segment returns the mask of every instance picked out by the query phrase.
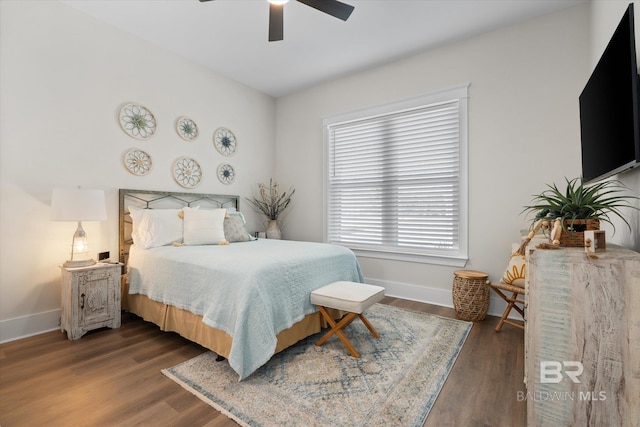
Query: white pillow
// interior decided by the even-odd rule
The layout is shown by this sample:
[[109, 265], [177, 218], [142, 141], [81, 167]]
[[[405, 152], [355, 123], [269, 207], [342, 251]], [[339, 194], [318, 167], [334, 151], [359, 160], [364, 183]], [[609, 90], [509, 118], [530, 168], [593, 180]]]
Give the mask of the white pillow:
[[224, 221], [226, 214], [226, 209], [200, 210], [189, 208], [184, 208], [184, 231], [183, 236], [185, 245], [201, 245], [226, 243], [224, 231]]
[[144, 210], [139, 208], [131, 207], [131, 205], [128, 209], [130, 216], [132, 220], [132, 237], [134, 244], [139, 245], [139, 239], [138, 235], [141, 221]]
[[183, 236], [183, 221], [179, 214], [182, 209], [142, 209], [129, 207], [129, 210], [133, 225], [132, 232], [132, 238], [136, 246], [146, 249], [170, 244], [181, 241]]

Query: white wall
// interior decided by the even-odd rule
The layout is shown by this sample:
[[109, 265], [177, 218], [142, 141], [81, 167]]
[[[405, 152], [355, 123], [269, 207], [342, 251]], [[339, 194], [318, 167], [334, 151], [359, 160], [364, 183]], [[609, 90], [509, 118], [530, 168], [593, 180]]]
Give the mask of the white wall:
[[[486, 271], [496, 281], [506, 264], [511, 242], [519, 240], [520, 230], [528, 226], [520, 210], [548, 183], [580, 175], [578, 96], [627, 1], [599, 1], [444, 47], [310, 89], [276, 100], [222, 77], [55, 1], [0, 1], [0, 272], [0, 341], [56, 327], [59, 314], [59, 264], [67, 258], [67, 246], [76, 225], [48, 221], [51, 188], [80, 186], [107, 189], [109, 221], [85, 224], [93, 251], [117, 251], [117, 188], [139, 188], [181, 191], [168, 172], [174, 158], [187, 154], [199, 160], [206, 171], [203, 183], [194, 191], [250, 195], [255, 183], [275, 175], [283, 186], [296, 186], [295, 204], [282, 227], [287, 239], [322, 241], [322, 117], [421, 94], [463, 83], [470, 83], [469, 155], [470, 159], [470, 260], [466, 267]], [[390, 294], [450, 305], [453, 268], [432, 265], [360, 258], [368, 280], [386, 285]], [[122, 103], [133, 101], [148, 105], [159, 121], [159, 131], [151, 140], [139, 142], [122, 133], [116, 115]], [[233, 129], [239, 140], [239, 150], [230, 160], [239, 174], [235, 184], [225, 187], [214, 177], [214, 170], [223, 159], [211, 146], [212, 131], [221, 125]], [[154, 171], [146, 177], [131, 176], [122, 165], [122, 153], [136, 146], [153, 155]], [[173, 129], [176, 117], [190, 115], [200, 125], [201, 135], [195, 144], [182, 142]], [[620, 226], [616, 235], [627, 246], [638, 248], [640, 224], [631, 236]], [[637, 192], [640, 187], [640, 170], [620, 177]], [[259, 220], [245, 208], [252, 229], [259, 227]]]
[[[277, 99], [277, 145], [276, 168], [280, 181], [296, 184], [296, 206], [289, 216], [286, 226], [290, 238], [322, 241], [323, 210], [322, 117], [421, 94], [470, 82], [469, 115], [469, 254], [470, 258], [466, 268], [486, 271], [492, 280], [498, 280], [506, 266], [512, 243], [520, 240], [520, 230], [529, 226], [520, 212], [534, 193], [542, 192], [545, 183], [558, 182], [580, 175], [580, 158], [578, 96], [588, 76], [589, 5], [583, 5], [519, 25], [493, 32]], [[451, 304], [451, 286], [454, 268], [435, 265], [361, 258], [360, 262], [367, 280], [387, 286], [387, 293], [444, 304]]]
[[[591, 24], [590, 53], [589, 74], [593, 70], [629, 4], [634, 3], [634, 9], [637, 63], [640, 64], [640, 2], [636, 1], [630, 2], [626, 0], [608, 0], [604, 1], [591, 1]], [[610, 224], [604, 224], [607, 241], [630, 248], [636, 251], [640, 251], [640, 212], [636, 210], [624, 209], [623, 214], [631, 226], [631, 233], [624, 222], [616, 217], [611, 217], [615, 229]], [[629, 188], [631, 194], [640, 195], [640, 167], [619, 175], [612, 178], [620, 181]], [[634, 205], [640, 209], [640, 201], [636, 199]]]
[[[76, 224], [49, 222], [49, 208], [52, 187], [104, 188], [107, 193], [108, 221], [84, 223], [93, 253], [108, 250], [117, 259], [117, 188], [130, 188], [182, 191], [170, 173], [171, 163], [179, 156], [191, 156], [198, 160], [204, 171], [202, 183], [192, 192], [251, 195], [254, 185], [274, 175], [275, 99], [230, 80], [54, 1], [4, 1], [0, 1], [0, 123], [0, 341], [55, 328], [58, 323], [60, 300], [58, 265], [68, 258], [68, 248]], [[133, 140], [120, 129], [117, 118], [120, 107], [126, 102], [139, 102], [151, 108], [158, 122], [158, 132], [148, 141]], [[135, 147], [148, 151], [154, 162], [153, 172], [144, 177], [136, 177], [126, 171], [122, 163], [123, 152]], [[224, 125], [234, 131], [238, 139], [238, 151], [233, 157], [223, 158], [212, 145], [213, 130]], [[175, 120], [184, 115], [191, 117], [200, 126], [200, 137], [194, 142], [183, 142], [175, 131]], [[236, 183], [223, 186], [215, 176], [216, 166], [226, 160], [236, 168]], [[258, 224], [251, 211], [247, 211], [250, 229], [256, 229]]]

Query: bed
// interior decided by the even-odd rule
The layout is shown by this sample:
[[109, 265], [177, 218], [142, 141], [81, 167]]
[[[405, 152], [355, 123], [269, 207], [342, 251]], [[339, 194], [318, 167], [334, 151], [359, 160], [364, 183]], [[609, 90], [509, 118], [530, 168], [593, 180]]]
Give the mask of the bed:
[[[176, 332], [226, 358], [241, 380], [247, 377], [277, 353], [306, 337], [320, 331], [322, 324], [321, 317], [309, 300], [310, 291], [339, 280], [362, 282], [362, 274], [354, 254], [345, 247], [320, 243], [251, 238], [240, 222], [239, 197], [235, 196], [121, 189], [119, 206], [120, 260], [125, 266], [126, 278], [123, 282], [123, 308], [159, 326], [162, 330]], [[222, 210], [225, 235], [234, 237], [226, 240], [205, 227], [214, 222], [218, 225]], [[151, 245], [144, 233], [154, 229]], [[174, 227], [178, 215], [180, 231]], [[228, 224], [236, 224], [234, 229], [227, 228]], [[334, 312], [336, 319], [342, 313]]]

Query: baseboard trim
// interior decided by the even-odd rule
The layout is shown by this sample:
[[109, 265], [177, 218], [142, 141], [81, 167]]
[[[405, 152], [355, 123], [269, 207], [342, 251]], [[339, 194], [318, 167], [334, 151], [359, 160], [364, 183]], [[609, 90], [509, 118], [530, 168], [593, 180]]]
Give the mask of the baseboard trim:
[[60, 323], [61, 309], [56, 309], [31, 315], [10, 319], [0, 321], [0, 344], [25, 338], [60, 329]]
[[[381, 286], [385, 288], [385, 293], [387, 296], [453, 308], [452, 291], [447, 289], [435, 288], [404, 283], [387, 281], [369, 278], [365, 278], [365, 282], [371, 284]], [[506, 307], [506, 303], [500, 298], [491, 293], [488, 314], [494, 316], [501, 317]], [[517, 320], [522, 320], [518, 315], [514, 315], [513, 313], [508, 317]]]
[[[61, 310], [58, 309], [31, 315], [0, 321], [0, 344], [52, 331], [59, 330]], [[384, 287], [387, 296], [448, 307], [453, 307], [451, 290], [421, 286], [411, 284], [366, 278], [364, 282]], [[507, 304], [492, 293], [490, 299], [490, 304], [488, 314], [501, 317]], [[521, 320], [518, 316], [511, 314], [510, 318]]]

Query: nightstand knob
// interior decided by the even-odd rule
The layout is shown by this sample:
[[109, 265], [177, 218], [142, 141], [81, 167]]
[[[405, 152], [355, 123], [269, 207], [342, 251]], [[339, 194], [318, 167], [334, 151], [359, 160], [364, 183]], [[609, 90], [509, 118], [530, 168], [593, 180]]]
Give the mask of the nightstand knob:
[[85, 295], [83, 292], [81, 295], [81, 304], [80, 309], [84, 309], [85, 301]]

